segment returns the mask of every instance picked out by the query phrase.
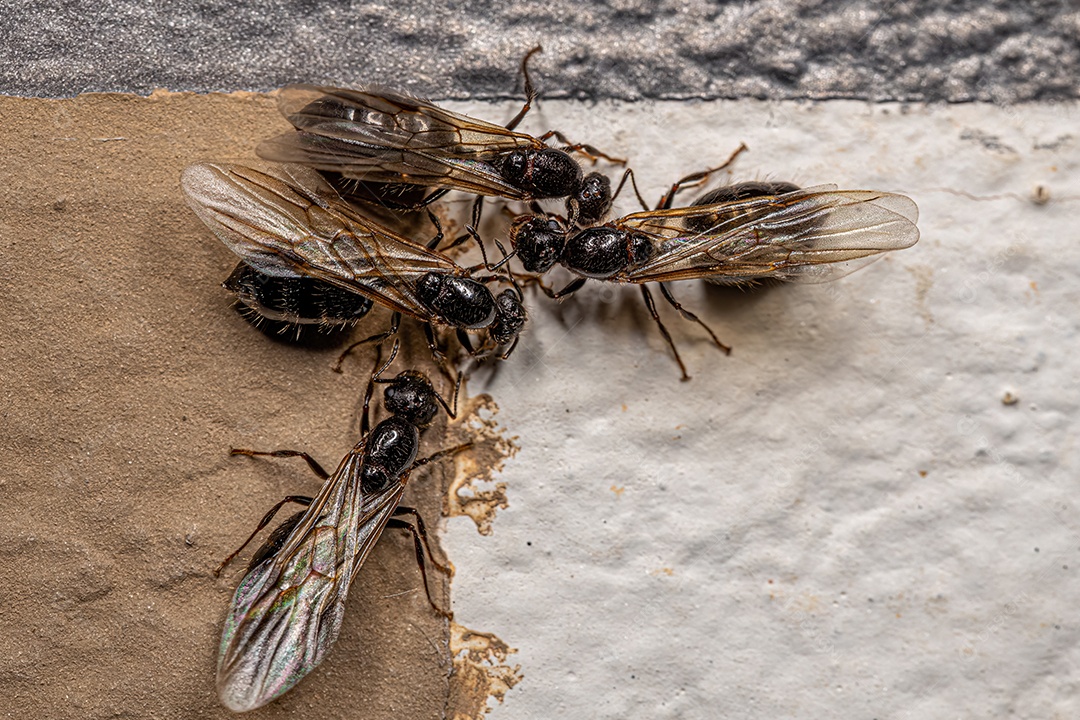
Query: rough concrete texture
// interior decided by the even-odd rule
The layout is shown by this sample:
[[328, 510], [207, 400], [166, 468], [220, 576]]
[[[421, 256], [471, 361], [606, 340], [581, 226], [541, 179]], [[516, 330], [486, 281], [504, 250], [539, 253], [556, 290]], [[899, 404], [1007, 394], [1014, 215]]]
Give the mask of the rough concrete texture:
[[936, 3], [932, 0], [826, 3], [816, 0], [786, 0], [586, 3], [562, 1], [532, 5], [508, 1], [439, 4], [408, 0], [392, 3], [228, 2], [149, 4], [125, 0], [89, 4], [72, 0], [0, 1], [1, 93], [64, 97], [88, 91], [148, 92], [156, 88], [200, 91], [269, 90], [294, 81], [395, 85], [429, 97], [491, 99], [513, 94], [517, 67], [525, 50], [539, 43], [546, 48], [536, 67], [546, 96], [581, 98], [857, 98], [874, 100], [983, 101], [1005, 102], [1074, 97], [1080, 69], [1080, 11], [1075, 0]]

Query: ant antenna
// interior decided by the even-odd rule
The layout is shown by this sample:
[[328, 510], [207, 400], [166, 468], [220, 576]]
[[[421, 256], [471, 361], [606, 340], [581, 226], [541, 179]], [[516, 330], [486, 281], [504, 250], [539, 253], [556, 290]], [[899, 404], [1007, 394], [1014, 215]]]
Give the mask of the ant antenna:
[[[379, 378], [382, 374], [391, 364], [397, 356], [400, 346], [400, 340], [396, 338], [391, 351], [390, 356], [382, 366], [372, 377], [372, 382], [389, 382], [380, 380]], [[381, 345], [380, 347], [380, 355], [381, 353]]]
[[685, 189], [698, 186], [704, 184], [712, 174], [730, 166], [742, 152], [750, 150], [745, 143], [740, 143], [739, 147], [735, 149], [723, 164], [706, 170], [693, 173], [684, 177], [675, 183], [671, 187], [663, 196], [655, 209], [658, 210], [670, 208], [676, 196]]
[[463, 374], [458, 370], [453, 397], [453, 409], [450, 408], [445, 400], [438, 392], [433, 390], [434, 395], [446, 412], [449, 418], [456, 419], [457, 415], [457, 405], [459, 394], [463, 379]]
[[611, 202], [614, 203], [624, 187], [629, 178], [635, 194], [639, 202], [646, 212], [650, 209], [640, 192], [636, 184], [636, 177], [633, 172], [633, 170], [628, 168], [624, 173], [616, 189], [611, 198]]
[[507, 130], [512, 130], [516, 127], [529, 111], [533, 102], [536, 98], [537, 94], [531, 80], [527, 67], [529, 59], [535, 54], [542, 52], [542, 47], [538, 44], [528, 52], [522, 60], [521, 71], [524, 77], [526, 100], [524, 105], [515, 117], [505, 126]]
[[[374, 384], [378, 375], [385, 369], [385, 365], [382, 369], [377, 370], [373, 369], [373, 373], [369, 378], [365, 391], [361, 416], [361, 436], [366, 437], [370, 430], [370, 405], [374, 392]], [[376, 356], [374, 368], [378, 368], [381, 361], [382, 345], [378, 344], [376, 350]], [[397, 340], [395, 341], [395, 353], [396, 349]]]

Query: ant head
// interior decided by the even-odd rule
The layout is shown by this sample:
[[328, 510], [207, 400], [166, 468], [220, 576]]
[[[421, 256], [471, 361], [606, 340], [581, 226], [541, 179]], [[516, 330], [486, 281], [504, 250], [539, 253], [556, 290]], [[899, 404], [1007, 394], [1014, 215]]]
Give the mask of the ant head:
[[384, 406], [388, 412], [419, 427], [424, 427], [431, 423], [438, 410], [438, 400], [441, 400], [428, 379], [422, 372], [407, 370], [400, 373], [393, 379], [385, 382], [387, 386], [384, 392]]
[[556, 218], [536, 215], [524, 215], [515, 219], [510, 231], [510, 240], [526, 272], [535, 273], [545, 273], [561, 259], [566, 242], [566, 230]]
[[577, 224], [584, 225], [592, 225], [600, 222], [610, 211], [612, 203], [611, 183], [608, 177], [598, 172], [592, 172], [585, 176], [578, 191], [567, 201], [568, 211]]
[[496, 318], [489, 330], [490, 338], [498, 345], [504, 345], [516, 340], [517, 336], [527, 320], [527, 314], [518, 291], [507, 289], [500, 293], [495, 299], [496, 307]]
[[565, 197], [575, 194], [581, 185], [583, 172], [577, 162], [564, 151], [551, 148], [540, 150], [526, 149], [513, 151], [504, 156], [499, 170], [506, 181], [527, 193], [534, 198], [546, 198]]

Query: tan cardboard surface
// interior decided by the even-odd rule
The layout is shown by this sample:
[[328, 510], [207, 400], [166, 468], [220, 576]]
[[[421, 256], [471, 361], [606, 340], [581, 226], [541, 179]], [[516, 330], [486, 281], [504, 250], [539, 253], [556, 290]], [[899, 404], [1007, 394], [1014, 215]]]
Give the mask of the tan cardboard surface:
[[[339, 346], [311, 350], [268, 339], [234, 312], [220, 284], [236, 261], [186, 207], [178, 182], [182, 168], [193, 161], [250, 159], [255, 141], [284, 128], [271, 99], [260, 95], [155, 95], [151, 97], [93, 95], [60, 101], [0, 98], [4, 143], [0, 158], [0, 256], [3, 260], [0, 380], [3, 521], [0, 525], [0, 571], [5, 579], [0, 634], [4, 718], [215, 718], [232, 716], [216, 700], [214, 677], [221, 623], [244, 566], [243, 559], [216, 579], [211, 571], [243, 540], [273, 503], [289, 494], [316, 494], [320, 481], [300, 462], [228, 457], [229, 447], [306, 449], [331, 470], [358, 438], [360, 397], [371, 366], [371, 352], [348, 361], [343, 375], [330, 371]], [[380, 541], [353, 588], [341, 636], [326, 662], [284, 698], [248, 717], [431, 718], [444, 714], [450, 665], [447, 624], [427, 606], [408, 535], [392, 530]], [[434, 525], [441, 502], [440, 470], [415, 474], [405, 497]], [[424, 434], [422, 456], [443, 447], [439, 427]], [[410, 349], [397, 368], [427, 362], [426, 350]], [[377, 310], [363, 328], [385, 325], [387, 314]]]

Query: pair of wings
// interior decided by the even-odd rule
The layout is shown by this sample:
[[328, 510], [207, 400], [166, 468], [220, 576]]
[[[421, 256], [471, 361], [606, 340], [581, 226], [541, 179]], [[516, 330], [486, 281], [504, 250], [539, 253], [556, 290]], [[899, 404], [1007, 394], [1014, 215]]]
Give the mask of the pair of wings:
[[808, 282], [822, 282], [835, 279], [855, 270], [885, 252], [909, 247], [919, 240], [917, 205], [905, 196], [877, 191], [842, 191], [830, 184], [777, 195], [755, 197], [738, 201], [636, 213], [609, 223], [612, 227], [646, 237], [654, 249], [648, 263], [622, 271], [609, 279], [617, 282], [642, 283], [702, 278], [720, 283], [740, 283], [766, 278]]
[[274, 277], [312, 277], [358, 293], [399, 312], [430, 322], [435, 320], [416, 295], [416, 282], [428, 272], [461, 276], [468, 273], [448, 257], [401, 236], [356, 212], [315, 170], [299, 165], [288, 165], [259, 170], [235, 164], [206, 163], [189, 166], [180, 180], [190, 206], [205, 224], [238, 256], [258, 271]]
[[493, 162], [500, 154], [519, 149], [540, 149], [547, 147], [537, 138], [446, 110], [426, 101], [387, 88], [371, 87], [356, 90], [308, 85], [289, 85], [279, 92], [279, 109], [297, 130], [265, 141], [257, 147], [257, 154], [264, 159], [285, 163], [299, 163], [365, 182], [407, 184], [459, 190], [475, 194], [525, 200], [528, 194], [504, 181]]
[[260, 707], [286, 692], [321, 662], [340, 631], [345, 601], [352, 581], [400, 502], [405, 484], [397, 483], [380, 493], [365, 497], [360, 488], [360, 473], [366, 438], [349, 453], [325, 484], [279, 550], [247, 573], [234, 595], [221, 642], [217, 678], [218, 691], [223, 703], [232, 710], [240, 712]]

